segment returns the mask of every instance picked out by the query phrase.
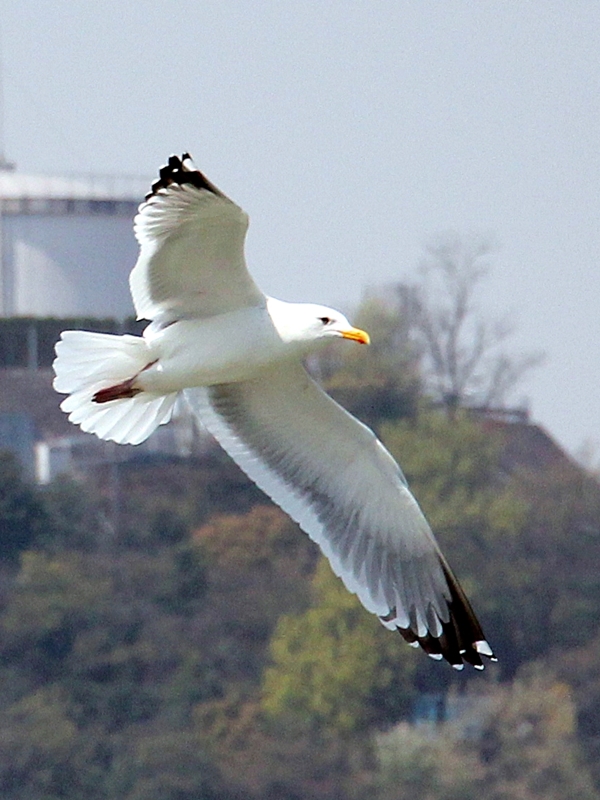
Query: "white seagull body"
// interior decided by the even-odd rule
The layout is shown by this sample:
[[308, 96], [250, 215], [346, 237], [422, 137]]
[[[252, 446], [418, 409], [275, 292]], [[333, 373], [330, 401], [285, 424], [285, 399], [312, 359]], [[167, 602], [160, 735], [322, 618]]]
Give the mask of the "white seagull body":
[[369, 428], [350, 415], [321, 390], [304, 369], [302, 358], [336, 336], [368, 344], [368, 334], [353, 327], [340, 312], [319, 305], [283, 303], [260, 292], [246, 269], [243, 247], [248, 221], [246, 214], [206, 179], [187, 155], [171, 158], [139, 210], [134, 226], [141, 252], [129, 280], [137, 317], [152, 320], [142, 338], [66, 330], [56, 348], [54, 389], [69, 395], [60, 406], [81, 429], [120, 443], [139, 444], [170, 418], [176, 398], [182, 393], [195, 415], [250, 478], [315, 540], [349, 590], [390, 629], [398, 629], [407, 641], [461, 669], [465, 662], [482, 669], [481, 656], [494, 657], [466, 597], [452, 573], [398, 465]]

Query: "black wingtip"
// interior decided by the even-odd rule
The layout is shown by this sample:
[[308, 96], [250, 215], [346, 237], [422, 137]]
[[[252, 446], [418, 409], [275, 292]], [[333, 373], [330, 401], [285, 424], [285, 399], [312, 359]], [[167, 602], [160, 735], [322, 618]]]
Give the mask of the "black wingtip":
[[429, 633], [425, 636], [420, 636], [411, 628], [398, 628], [399, 632], [408, 643], [414, 646], [419, 645], [428, 655], [437, 660], [443, 658], [456, 669], [463, 669], [465, 662], [478, 670], [484, 670], [483, 656], [493, 662], [497, 661], [471, 606], [462, 588], [448, 566], [442, 561], [442, 568], [448, 584], [450, 595], [448, 606], [449, 618], [447, 622], [441, 622], [442, 634], [436, 637]]
[[151, 190], [146, 196], [147, 201], [161, 190], [166, 189], [173, 184], [184, 185], [191, 185], [198, 189], [205, 190], [219, 196], [223, 196], [219, 189], [212, 184], [195, 166], [189, 152], [185, 152], [181, 156], [171, 155], [168, 159], [168, 163], [159, 169], [159, 177], [152, 185]]

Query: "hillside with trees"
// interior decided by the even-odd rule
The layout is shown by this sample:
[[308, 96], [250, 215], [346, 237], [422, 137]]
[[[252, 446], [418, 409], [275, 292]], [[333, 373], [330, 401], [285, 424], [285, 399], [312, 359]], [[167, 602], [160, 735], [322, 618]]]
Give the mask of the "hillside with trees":
[[[424, 361], [423, 329], [393, 304], [370, 297], [356, 320], [373, 333], [374, 347], [331, 350], [309, 365], [337, 398], [375, 427], [399, 462], [475, 608], [500, 660], [481, 672], [457, 672], [413, 650], [369, 615], [333, 574], [313, 543], [216, 449], [198, 458], [142, 458], [92, 473], [84, 483], [64, 477], [43, 488], [27, 484], [10, 456], [0, 459], [0, 795], [7, 800], [239, 800], [372, 800], [567, 799], [600, 799], [600, 490], [597, 477], [564, 457], [540, 431], [522, 419], [469, 407], [467, 393], [434, 392]], [[413, 313], [423, 315], [424, 298], [415, 312], [413, 289], [399, 287], [396, 298], [413, 297]], [[455, 354], [466, 354], [455, 334]]]

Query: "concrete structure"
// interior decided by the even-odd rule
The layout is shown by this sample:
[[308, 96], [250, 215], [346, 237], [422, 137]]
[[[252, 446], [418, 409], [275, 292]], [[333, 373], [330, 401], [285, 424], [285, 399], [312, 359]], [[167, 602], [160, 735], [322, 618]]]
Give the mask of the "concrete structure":
[[58, 177], [23, 175], [4, 162], [0, 166], [0, 316], [67, 317], [87, 316], [123, 318], [133, 312], [126, 278], [137, 258], [137, 246], [132, 230], [133, 217], [151, 182], [148, 178], [96, 176]]
[[184, 404], [177, 404], [173, 420], [168, 425], [160, 426], [141, 446], [121, 445], [101, 440], [91, 434], [86, 434], [69, 422], [66, 414], [58, 408], [62, 398], [52, 389], [53, 372], [49, 369], [0, 369], [0, 449], [12, 452], [18, 459], [27, 477], [46, 484], [63, 472], [81, 478], [103, 464], [126, 462], [131, 459], [172, 456], [181, 458], [202, 455], [216, 445], [208, 434], [200, 429]]

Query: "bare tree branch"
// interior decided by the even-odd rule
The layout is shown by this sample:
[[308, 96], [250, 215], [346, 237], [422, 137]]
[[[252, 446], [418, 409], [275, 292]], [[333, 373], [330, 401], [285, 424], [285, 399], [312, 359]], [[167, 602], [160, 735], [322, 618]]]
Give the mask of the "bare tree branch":
[[472, 398], [480, 404], [501, 406], [524, 374], [542, 361], [541, 355], [510, 356], [499, 348], [514, 330], [508, 316], [492, 319], [481, 314], [475, 301], [481, 282], [488, 276], [493, 249], [489, 240], [484, 238], [465, 240], [454, 235], [441, 238], [426, 248], [426, 256], [419, 269], [420, 280], [413, 286], [397, 287], [398, 296], [411, 298], [412, 327], [421, 357], [425, 381], [433, 394], [450, 405], [465, 404]]

